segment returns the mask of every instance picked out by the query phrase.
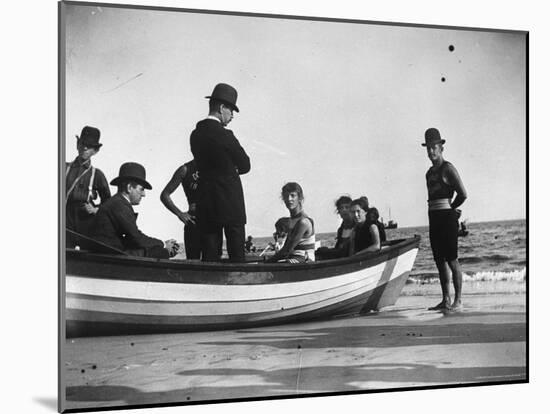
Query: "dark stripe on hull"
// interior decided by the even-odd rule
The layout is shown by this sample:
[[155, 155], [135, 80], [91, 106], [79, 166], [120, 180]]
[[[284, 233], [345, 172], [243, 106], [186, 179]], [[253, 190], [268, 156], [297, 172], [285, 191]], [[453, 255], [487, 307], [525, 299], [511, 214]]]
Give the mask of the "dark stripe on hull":
[[136, 281], [151, 281], [167, 283], [188, 283], [234, 285], [250, 285], [283, 283], [321, 279], [353, 272], [385, 262], [419, 246], [419, 236], [409, 239], [400, 241], [378, 253], [365, 253], [347, 258], [300, 264], [244, 264], [222, 263], [208, 263], [154, 259], [136, 257], [103, 255], [71, 250], [67, 250], [67, 259], [66, 274], [76, 276], [94, 278]]
[[[66, 326], [67, 337], [167, 333], [198, 331], [238, 329], [272, 325], [302, 322], [341, 316], [350, 316], [364, 313], [394, 304], [408, 278], [409, 272], [405, 273], [387, 283], [378, 286], [374, 289], [344, 301], [295, 315], [279, 317], [275, 314], [268, 319], [257, 321], [250, 321], [250, 315], [220, 316], [216, 318], [211, 316], [195, 317], [161, 317], [145, 315], [124, 316], [100, 312], [95, 312], [68, 310]], [[125, 319], [124, 323], [120, 321], [114, 322], [118, 319]], [[136, 323], [129, 323], [129, 319], [133, 319]], [[179, 323], [169, 323], [176, 319]]]

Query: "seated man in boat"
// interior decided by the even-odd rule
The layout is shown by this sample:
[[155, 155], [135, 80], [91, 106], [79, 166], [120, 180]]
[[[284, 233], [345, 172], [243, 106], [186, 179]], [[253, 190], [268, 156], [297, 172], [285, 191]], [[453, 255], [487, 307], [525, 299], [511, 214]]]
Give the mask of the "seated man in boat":
[[304, 197], [302, 187], [297, 183], [291, 182], [286, 184], [282, 188], [282, 198], [290, 214], [288, 222], [289, 228], [289, 232], [285, 242], [281, 249], [267, 261], [270, 262], [301, 263], [315, 261], [315, 241], [314, 222], [305, 212], [303, 208]]
[[385, 230], [382, 223], [378, 222], [379, 214], [377, 208], [369, 208], [366, 197], [362, 197], [351, 202], [351, 213], [356, 224], [350, 238], [349, 254], [350, 256], [357, 253], [366, 251], [371, 252], [379, 251], [381, 248], [381, 243], [386, 240]]
[[336, 242], [335, 246], [333, 248], [325, 247], [321, 247], [315, 251], [316, 259], [321, 260], [331, 259], [348, 256], [349, 251], [349, 246], [350, 236], [355, 225], [354, 221], [351, 214], [350, 208], [352, 200], [350, 196], [344, 195], [337, 199], [335, 203], [336, 209], [336, 213], [342, 218], [342, 222], [337, 231]]
[[137, 163], [129, 162], [120, 166], [119, 175], [109, 183], [118, 187], [118, 192], [99, 207], [90, 236], [90, 237], [99, 242], [132, 255], [159, 258], [168, 258], [175, 255], [179, 247], [175, 240], [162, 241], [146, 235], [139, 230], [136, 223], [137, 215], [133, 209], [132, 205], [138, 205], [145, 194], [145, 189], [153, 189], [146, 179], [145, 167]]

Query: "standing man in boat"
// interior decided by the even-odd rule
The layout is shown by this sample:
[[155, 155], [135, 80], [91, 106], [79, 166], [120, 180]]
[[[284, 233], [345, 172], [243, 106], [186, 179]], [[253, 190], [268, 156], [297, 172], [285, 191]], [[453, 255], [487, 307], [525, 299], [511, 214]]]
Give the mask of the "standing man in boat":
[[138, 205], [145, 194], [145, 189], [152, 189], [151, 185], [146, 180], [145, 168], [140, 164], [132, 162], [128, 162], [121, 165], [119, 172], [119, 176], [112, 180], [110, 184], [118, 187], [118, 192], [99, 207], [90, 236], [97, 241], [131, 255], [158, 258], [169, 258], [177, 253], [178, 246], [174, 239], [164, 242], [160, 240], [146, 235], [137, 228], [137, 215], [131, 206]]
[[233, 262], [244, 262], [245, 227], [246, 219], [244, 196], [240, 176], [250, 171], [250, 159], [231, 130], [224, 128], [232, 121], [235, 111], [239, 112], [237, 105], [237, 90], [228, 84], [221, 83], [216, 85], [211, 95], [206, 97], [209, 101], [209, 113], [206, 119], [199, 121], [190, 138], [190, 146], [200, 174], [199, 195], [197, 205], [197, 216], [201, 234], [202, 261], [220, 261], [220, 254], [223, 236], [225, 232], [229, 260]]
[[[99, 141], [100, 137], [100, 129], [86, 125], [82, 130], [80, 136], [76, 136], [77, 140], [76, 144], [78, 155], [72, 162], [66, 164], [66, 228], [85, 235], [89, 233], [89, 227], [98, 209], [98, 196], [102, 203], [109, 199], [111, 195], [108, 183], [102, 171], [92, 166], [91, 158], [98, 153], [102, 145]], [[67, 234], [67, 243], [71, 248], [78, 242], [77, 237]]]
[[[421, 145], [426, 147], [428, 157], [432, 163], [432, 167], [427, 171], [426, 176], [428, 195], [429, 234], [431, 247], [438, 271], [441, 285], [443, 298], [441, 302], [429, 310], [460, 310], [462, 306], [461, 294], [462, 286], [462, 274], [458, 259], [458, 220], [460, 216], [460, 210], [456, 209], [467, 199], [467, 193], [457, 170], [452, 164], [443, 158], [443, 145], [446, 141], [442, 139], [437, 128], [428, 128], [425, 133], [425, 142]], [[451, 305], [450, 288], [451, 273], [455, 294], [455, 298]]]
[[[184, 242], [186, 255], [186, 259], [201, 259], [201, 244], [200, 233], [196, 219], [196, 208], [198, 195], [199, 173], [195, 160], [191, 160], [178, 168], [174, 173], [171, 179], [167, 184], [161, 193], [160, 198], [165, 207], [175, 215], [180, 221], [184, 223]], [[171, 195], [180, 184], [186, 196], [189, 208], [187, 212], [182, 212], [175, 204], [171, 198]]]

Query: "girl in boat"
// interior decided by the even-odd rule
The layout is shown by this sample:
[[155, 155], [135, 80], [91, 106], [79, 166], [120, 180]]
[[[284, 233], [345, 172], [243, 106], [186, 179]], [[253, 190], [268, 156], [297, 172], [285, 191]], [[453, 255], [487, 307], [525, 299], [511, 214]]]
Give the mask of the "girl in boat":
[[303, 208], [304, 197], [302, 187], [297, 183], [293, 182], [289, 182], [282, 187], [282, 198], [290, 214], [289, 221], [289, 233], [282, 248], [267, 261], [272, 262], [301, 263], [315, 261], [315, 241], [314, 222], [305, 212]]
[[289, 217], [280, 217], [275, 223], [275, 232], [273, 233], [274, 241], [272, 244], [272, 247], [275, 252], [277, 252], [282, 249], [286, 241], [287, 236], [289, 232], [289, 221], [290, 221]]
[[350, 238], [350, 243], [349, 254], [352, 255], [361, 251], [379, 251], [381, 247], [381, 243], [386, 240], [385, 230], [382, 223], [378, 222], [379, 214], [377, 208], [369, 208], [367, 197], [362, 197], [351, 202], [351, 213], [356, 224]]
[[343, 195], [336, 200], [335, 205], [337, 214], [342, 218], [342, 222], [337, 231], [336, 242], [335, 246], [333, 248], [325, 247], [321, 247], [315, 251], [317, 260], [324, 260], [338, 258], [347, 256], [349, 252], [349, 243], [351, 234], [355, 225], [350, 208], [352, 200], [351, 196]]

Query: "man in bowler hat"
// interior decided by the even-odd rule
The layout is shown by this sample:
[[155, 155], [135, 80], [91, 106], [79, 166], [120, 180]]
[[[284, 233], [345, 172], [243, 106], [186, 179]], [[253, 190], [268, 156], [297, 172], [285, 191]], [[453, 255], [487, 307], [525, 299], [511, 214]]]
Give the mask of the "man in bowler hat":
[[[428, 157], [432, 163], [426, 175], [428, 195], [429, 235], [434, 259], [438, 270], [442, 291], [442, 302], [428, 309], [433, 310], [460, 310], [462, 306], [461, 294], [462, 286], [462, 274], [458, 260], [458, 220], [460, 216], [459, 206], [463, 204], [467, 197], [467, 193], [457, 170], [452, 164], [443, 158], [443, 145], [446, 141], [440, 137], [440, 132], [435, 128], [430, 128], [425, 131], [425, 142], [421, 145], [426, 147]], [[455, 298], [451, 304], [450, 289], [451, 273], [455, 294]]]
[[236, 104], [237, 98], [237, 90], [228, 84], [221, 83], [216, 85], [211, 95], [206, 97], [209, 101], [209, 113], [206, 119], [199, 121], [190, 138], [191, 150], [200, 172], [199, 194], [197, 204], [197, 218], [201, 233], [202, 261], [219, 261], [222, 242], [222, 232], [225, 233], [229, 260], [233, 262], [244, 262], [245, 229], [246, 217], [244, 197], [240, 176], [250, 171], [250, 159], [231, 130], [225, 128], [239, 109]]
[[97, 241], [131, 255], [159, 258], [168, 258], [175, 255], [178, 247], [175, 240], [162, 241], [144, 234], [137, 227], [137, 215], [133, 209], [132, 205], [138, 205], [145, 194], [145, 189], [152, 189], [151, 184], [147, 182], [145, 168], [140, 164], [132, 162], [126, 162], [120, 167], [119, 176], [111, 181], [111, 185], [117, 186], [118, 192], [112, 197], [100, 206], [91, 230], [90, 237]]
[[[78, 155], [72, 162], [66, 164], [66, 228], [85, 235], [89, 232], [90, 225], [98, 209], [98, 196], [103, 204], [111, 195], [108, 183], [102, 171], [92, 166], [91, 158], [98, 153], [102, 145], [99, 141], [100, 137], [100, 129], [86, 125], [82, 130], [80, 136], [76, 136], [77, 140], [76, 144]], [[68, 234], [67, 242], [72, 248], [78, 241], [76, 237]]]

